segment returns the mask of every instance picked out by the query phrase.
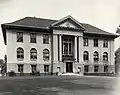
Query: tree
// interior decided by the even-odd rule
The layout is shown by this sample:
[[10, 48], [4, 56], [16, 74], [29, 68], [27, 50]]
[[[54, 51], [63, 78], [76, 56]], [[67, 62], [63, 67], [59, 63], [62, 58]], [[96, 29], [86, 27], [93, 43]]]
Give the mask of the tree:
[[4, 60], [2, 59], [0, 59], [0, 64], [1, 72], [0, 73], [5, 74], [7, 70], [6, 68], [7, 64], [7, 55], [4, 56]]
[[[120, 67], [120, 46], [115, 52], [115, 71], [117, 75], [118, 73], [120, 70], [119, 71]], [[117, 28], [116, 34], [117, 32], [120, 36], [120, 24]]]
[[4, 58], [4, 63], [5, 63], [3, 68], [3, 72], [6, 73], [7, 71], [7, 55], [5, 55]]
[[1, 67], [0, 75], [2, 73], [4, 65], [4, 60], [2, 59], [0, 59], [0, 69]]
[[116, 74], [118, 74], [120, 67], [120, 46], [115, 52], [115, 70]]
[[120, 34], [120, 24], [117, 28], [117, 29], [116, 33]]
[[2, 59], [0, 59], [0, 67], [4, 64], [4, 60]]

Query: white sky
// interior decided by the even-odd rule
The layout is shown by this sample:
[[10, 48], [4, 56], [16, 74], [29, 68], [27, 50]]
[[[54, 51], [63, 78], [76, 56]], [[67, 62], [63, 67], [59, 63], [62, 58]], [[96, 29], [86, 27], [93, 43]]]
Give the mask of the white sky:
[[[58, 20], [68, 15], [70, 15], [80, 22], [84, 23], [88, 23], [102, 29], [112, 33], [114, 33], [116, 32], [116, 28], [119, 26], [120, 22], [120, 0], [0, 0], [0, 24], [5, 23], [12, 22], [16, 20], [20, 19], [24, 17], [29, 16], [34, 17], [32, 16], [38, 17], [55, 19], [59, 19]], [[0, 58], [4, 58], [4, 56], [6, 53], [6, 48], [4, 44], [2, 32], [0, 27]], [[115, 49], [117, 49], [119, 47], [120, 43], [120, 37], [116, 39], [115, 44]]]

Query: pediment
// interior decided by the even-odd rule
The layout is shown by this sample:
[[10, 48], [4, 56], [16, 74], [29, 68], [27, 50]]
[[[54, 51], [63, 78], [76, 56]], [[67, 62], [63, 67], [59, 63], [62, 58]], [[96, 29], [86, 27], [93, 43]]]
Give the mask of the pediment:
[[52, 24], [53, 27], [64, 27], [69, 28], [80, 29], [85, 30], [85, 28], [76, 20], [72, 17], [70, 16], [68, 16]]
[[80, 27], [76, 25], [68, 20], [69, 21], [66, 21], [64, 22], [57, 26], [64, 27], [74, 28], [78, 28]]

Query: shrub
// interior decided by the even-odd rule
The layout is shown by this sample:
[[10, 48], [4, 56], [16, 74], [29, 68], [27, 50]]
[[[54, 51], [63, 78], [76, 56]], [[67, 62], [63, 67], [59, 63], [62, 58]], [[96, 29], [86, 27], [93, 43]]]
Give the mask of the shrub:
[[84, 75], [97, 76], [116, 76], [112, 73], [84, 73]]
[[36, 70], [37, 71], [32, 71], [32, 73], [30, 73], [30, 75], [37, 76], [41, 75], [40, 74], [40, 72]]
[[20, 76], [24, 76], [24, 73], [22, 72], [20, 72]]
[[11, 77], [16, 75], [14, 71], [13, 70], [7, 73], [9, 74], [7, 75], [11, 76]]

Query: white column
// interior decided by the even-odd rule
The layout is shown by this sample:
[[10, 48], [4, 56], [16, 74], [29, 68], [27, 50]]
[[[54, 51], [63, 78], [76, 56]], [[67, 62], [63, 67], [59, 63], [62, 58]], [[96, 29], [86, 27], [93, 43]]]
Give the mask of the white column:
[[62, 61], [62, 35], [59, 35], [59, 61]]
[[54, 63], [58, 62], [58, 35], [54, 34], [53, 35], [53, 59]]
[[79, 62], [82, 62], [83, 60], [83, 37], [79, 37], [81, 36], [78, 37], [79, 41], [78, 45], [79, 51], [78, 50], [79, 56], [78, 55], [79, 58]]
[[75, 36], [74, 43], [74, 55], [77, 62], [77, 36]]

